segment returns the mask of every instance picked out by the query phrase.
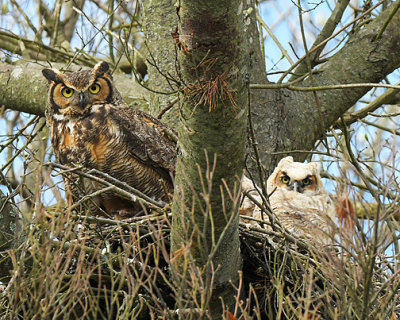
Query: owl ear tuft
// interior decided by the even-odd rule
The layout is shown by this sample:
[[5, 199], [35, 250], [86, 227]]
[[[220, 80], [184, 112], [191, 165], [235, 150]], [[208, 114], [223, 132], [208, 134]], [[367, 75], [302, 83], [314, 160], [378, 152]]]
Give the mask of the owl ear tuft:
[[278, 164], [277, 167], [281, 167], [284, 164], [289, 163], [293, 163], [293, 158], [292, 156], [288, 156], [286, 157], [281, 159]]
[[102, 61], [98, 63], [94, 66], [94, 72], [96, 77], [100, 76], [108, 72], [109, 70], [109, 64], [107, 62], [103, 61]]
[[43, 69], [42, 72], [43, 76], [50, 82], [52, 81], [58, 83], [56, 82], [61, 82], [63, 81], [62, 76], [59, 72], [58, 70], [50, 69]]
[[322, 168], [321, 163], [317, 162], [310, 162], [308, 165], [312, 167], [314, 171], [315, 172], [319, 174]]

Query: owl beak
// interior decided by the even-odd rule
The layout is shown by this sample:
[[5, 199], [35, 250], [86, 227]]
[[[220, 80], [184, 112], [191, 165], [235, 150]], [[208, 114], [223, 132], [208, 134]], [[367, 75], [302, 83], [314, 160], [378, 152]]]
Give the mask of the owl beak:
[[302, 193], [303, 191], [303, 190], [302, 186], [300, 182], [296, 180], [296, 181], [293, 182], [292, 186], [292, 190], [296, 192]]
[[87, 100], [86, 97], [82, 91], [80, 94], [79, 92], [79, 103], [78, 103], [82, 110], [83, 109], [85, 108], [87, 104]]

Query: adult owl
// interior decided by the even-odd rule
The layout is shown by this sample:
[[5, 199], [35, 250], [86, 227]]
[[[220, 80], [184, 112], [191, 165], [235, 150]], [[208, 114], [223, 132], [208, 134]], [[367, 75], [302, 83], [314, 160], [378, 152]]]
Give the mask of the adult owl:
[[[70, 166], [82, 166], [89, 169], [97, 169], [129, 185], [156, 200], [168, 201], [173, 189], [172, 178], [174, 174], [176, 158], [176, 144], [167, 133], [169, 129], [159, 121], [146, 113], [131, 108], [124, 102], [115, 86], [107, 62], [100, 62], [92, 69], [64, 74], [54, 69], [45, 69], [41, 72], [49, 82], [48, 102], [46, 109], [46, 121], [51, 133], [51, 141], [57, 160], [62, 164]], [[112, 216], [117, 215], [121, 217], [134, 215], [138, 210], [138, 205], [111, 192], [105, 192], [95, 196], [90, 203], [91, 214]], [[67, 192], [72, 193], [72, 199], [75, 203], [85, 195], [101, 190], [105, 186], [88, 179], [80, 179], [76, 174], [70, 173], [65, 176], [64, 181]]]
[[[294, 162], [292, 157], [285, 157], [278, 164], [270, 176], [267, 181], [267, 192], [269, 195], [269, 203], [271, 210], [285, 229], [299, 238], [313, 240], [323, 243], [330, 243], [332, 238], [332, 232], [336, 215], [334, 206], [327, 191], [323, 187], [320, 175], [321, 168], [319, 163], [315, 162], [306, 163]], [[262, 216], [262, 213], [258, 206], [254, 205], [249, 198], [245, 198], [241, 207], [241, 213], [259, 219], [268, 220], [267, 215]], [[242, 180], [242, 190], [246, 190], [260, 202], [261, 198], [249, 179], [245, 177]]]

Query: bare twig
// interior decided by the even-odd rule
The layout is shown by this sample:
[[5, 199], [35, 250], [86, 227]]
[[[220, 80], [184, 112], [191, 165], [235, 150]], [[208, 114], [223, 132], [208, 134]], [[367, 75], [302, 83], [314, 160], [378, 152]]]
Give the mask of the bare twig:
[[162, 209], [165, 205], [164, 203], [155, 201], [141, 192], [125, 183], [118, 180], [114, 178], [109, 175], [94, 169], [85, 170], [80, 167], [71, 168], [57, 163], [48, 162], [42, 165], [46, 166], [55, 167], [63, 170], [62, 174], [63, 173], [68, 173], [73, 172], [73, 173], [100, 183], [106, 186], [113, 187], [113, 191], [117, 193], [127, 199], [133, 202], [137, 201], [136, 197], [138, 197], [144, 204], [153, 209], [157, 210]]

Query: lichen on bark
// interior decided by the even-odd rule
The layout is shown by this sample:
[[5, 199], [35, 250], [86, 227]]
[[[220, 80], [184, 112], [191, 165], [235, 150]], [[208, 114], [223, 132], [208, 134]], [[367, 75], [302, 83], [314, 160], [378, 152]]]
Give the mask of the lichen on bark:
[[[173, 206], [172, 255], [181, 252], [182, 248], [189, 246], [188, 252], [198, 266], [202, 267], [205, 284], [213, 278], [213, 296], [210, 300], [210, 309], [215, 315], [221, 306], [219, 296], [223, 297], [225, 303], [232, 306], [234, 294], [232, 284], [238, 281], [241, 264], [239, 248], [238, 219], [238, 198], [229, 196], [238, 193], [239, 180], [243, 170], [246, 136], [246, 80], [247, 68], [243, 38], [243, 26], [242, 13], [239, 9], [241, 0], [219, 1], [181, 1], [178, 10], [178, 31], [177, 44], [179, 49], [178, 60], [179, 67], [178, 72], [185, 93], [181, 98], [181, 105], [178, 148], [179, 152], [175, 184], [175, 192]], [[181, 264], [181, 271], [185, 263], [182, 258], [174, 260]]]

